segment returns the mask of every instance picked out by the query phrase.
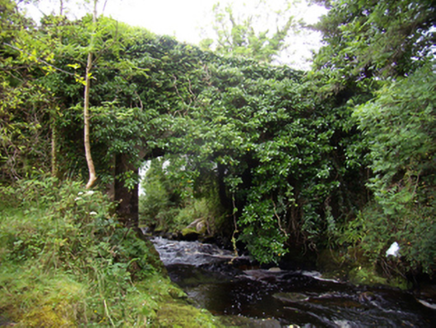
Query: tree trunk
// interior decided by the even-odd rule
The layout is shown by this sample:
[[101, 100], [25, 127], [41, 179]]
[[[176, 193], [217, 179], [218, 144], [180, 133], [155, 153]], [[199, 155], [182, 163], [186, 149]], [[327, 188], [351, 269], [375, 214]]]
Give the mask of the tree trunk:
[[[90, 82], [91, 73], [93, 62], [93, 54], [91, 50], [88, 55], [85, 80], [84, 103], [84, 143], [86, 159], [89, 173], [89, 179], [86, 185], [86, 190], [92, 187], [97, 179], [95, 171], [95, 168], [91, 153], [90, 138], [90, 123], [89, 104]], [[97, 18], [97, 14], [96, 10], [97, 6], [97, 0], [94, 1], [93, 19], [94, 29], [96, 22]], [[91, 46], [93, 43], [93, 35], [91, 38]]]
[[124, 226], [134, 228], [138, 227], [138, 185], [137, 183], [132, 190], [126, 187], [124, 182], [122, 178], [123, 174], [128, 171], [134, 171], [138, 174], [138, 169], [134, 165], [130, 163], [129, 159], [129, 155], [125, 154], [116, 154], [115, 173], [116, 178], [115, 181], [115, 201], [118, 202], [117, 212]]
[[228, 209], [228, 208], [232, 208], [232, 201], [227, 192], [227, 188], [224, 182], [225, 173], [225, 166], [221, 164], [217, 163], [217, 170], [218, 176], [217, 174], [218, 186], [218, 191], [219, 195], [220, 203], [222, 207]]

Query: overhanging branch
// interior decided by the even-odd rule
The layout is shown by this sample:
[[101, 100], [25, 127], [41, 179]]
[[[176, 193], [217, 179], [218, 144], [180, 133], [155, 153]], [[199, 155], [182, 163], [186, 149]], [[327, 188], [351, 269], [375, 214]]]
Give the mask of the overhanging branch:
[[[75, 74], [64, 70], [51, 64], [48, 62], [40, 58], [36, 57], [34, 58], [39, 62], [43, 63], [51, 67], [56, 70], [69, 75], [71, 76], [75, 76]], [[24, 53], [29, 56], [34, 56], [24, 50], [10, 44], [5, 42], [3, 42], [3, 44], [11, 48], [20, 52]]]

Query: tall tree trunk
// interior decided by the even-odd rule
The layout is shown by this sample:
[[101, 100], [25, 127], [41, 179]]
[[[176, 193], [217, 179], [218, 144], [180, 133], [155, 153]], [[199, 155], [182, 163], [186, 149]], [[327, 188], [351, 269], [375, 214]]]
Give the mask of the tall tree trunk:
[[[89, 179], [86, 185], [86, 190], [92, 187], [97, 179], [95, 168], [91, 153], [90, 138], [90, 123], [89, 104], [90, 82], [91, 73], [93, 62], [93, 54], [91, 50], [88, 55], [85, 80], [84, 103], [84, 142], [86, 159], [89, 173]], [[96, 24], [97, 18], [97, 0], [94, 0], [93, 20], [94, 28]], [[91, 46], [93, 43], [93, 35], [91, 38]]]

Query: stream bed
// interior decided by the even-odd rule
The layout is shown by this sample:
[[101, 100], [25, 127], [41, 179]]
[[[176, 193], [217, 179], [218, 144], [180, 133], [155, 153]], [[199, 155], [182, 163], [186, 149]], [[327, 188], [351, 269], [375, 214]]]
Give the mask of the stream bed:
[[279, 268], [262, 269], [253, 265], [249, 258], [239, 257], [233, 260], [233, 252], [221, 249], [214, 245], [195, 242], [169, 240], [155, 236], [152, 240], [173, 282], [179, 285], [199, 307], [205, 308], [215, 315], [247, 318], [252, 321], [246, 327], [287, 327], [293, 325], [303, 327], [436, 327], [436, 314], [435, 299], [417, 297], [412, 293], [389, 288], [358, 286], [321, 278], [321, 274], [314, 271], [292, 270], [283, 270]]

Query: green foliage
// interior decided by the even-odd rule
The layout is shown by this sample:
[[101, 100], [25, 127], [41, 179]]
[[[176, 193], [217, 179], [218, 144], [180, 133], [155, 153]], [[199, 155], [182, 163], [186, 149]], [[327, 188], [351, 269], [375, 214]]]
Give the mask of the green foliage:
[[[330, 214], [332, 225], [336, 219], [341, 222], [357, 207], [356, 200], [351, 199], [363, 189], [363, 182], [355, 181], [355, 175], [360, 176], [360, 168], [356, 163], [361, 155], [357, 154], [352, 141], [357, 139], [348, 122], [350, 111], [348, 107], [333, 108], [335, 98], [322, 104], [301, 95], [310, 93], [311, 84], [302, 82], [301, 74], [285, 67], [273, 67], [258, 65], [252, 61], [220, 59], [221, 65], [209, 64], [207, 71], [209, 83], [196, 98], [195, 109], [174, 120], [171, 130], [176, 131], [176, 136], [167, 139], [167, 150], [187, 155], [183, 170], [190, 172], [195, 181], [202, 181], [203, 176], [214, 176], [218, 183], [221, 204], [228, 209], [230, 219], [235, 218], [240, 238], [258, 259], [264, 262], [279, 259], [285, 252], [286, 244], [317, 243], [324, 239], [327, 226], [325, 219]], [[346, 153], [349, 159], [344, 165], [340, 164]]]
[[316, 74], [323, 75], [329, 77], [329, 83], [322, 89], [335, 91], [343, 89], [351, 80], [360, 84], [373, 83], [370, 79], [374, 77], [383, 78], [391, 76], [402, 76], [412, 73], [415, 69], [423, 64], [428, 57], [432, 57], [432, 46], [434, 39], [432, 29], [435, 24], [435, 5], [433, 1], [424, 0], [416, 1], [404, 0], [395, 2], [366, 0], [358, 1], [332, 1], [328, 15], [324, 16], [318, 27], [324, 34], [324, 41], [328, 44], [320, 50], [315, 59]]
[[[261, 263], [277, 263], [277, 261], [289, 251], [284, 246], [288, 236], [276, 228], [274, 223], [272, 221], [273, 217], [267, 214], [266, 216], [257, 218], [257, 222], [252, 225], [247, 225], [244, 229], [242, 234], [239, 239], [240, 240], [247, 244], [247, 249], [254, 258]], [[241, 222], [247, 224], [245, 220]]]
[[167, 281], [160, 277], [162, 290], [156, 291], [152, 287], [158, 277], [157, 270], [152, 264], [156, 261], [149, 249], [151, 246], [136, 237], [135, 232], [121, 226], [114, 215], [113, 206], [102, 193], [83, 190], [80, 183], [69, 181], [60, 182], [53, 178], [36, 180], [18, 181], [16, 185], [1, 188], [2, 199], [6, 199], [5, 194], [12, 207], [2, 203], [1, 218], [0, 258], [2, 263], [0, 309], [9, 315], [11, 319], [27, 327], [90, 326], [110, 325], [115, 326], [145, 326], [153, 320], [159, 301], [168, 296], [170, 288]]
[[376, 205], [365, 213], [367, 229], [372, 232], [364, 238], [364, 248], [377, 254], [384, 250], [395, 240], [400, 244], [401, 252], [409, 268], [415, 269], [421, 267], [428, 273], [436, 269], [436, 245], [433, 238], [436, 227], [434, 210], [435, 202], [435, 179], [434, 162], [436, 154], [435, 141], [435, 99], [436, 81], [433, 67], [430, 63], [407, 78], [389, 82], [378, 92], [375, 100], [358, 108], [354, 115], [358, 118], [370, 150], [371, 167], [375, 174], [368, 184], [374, 193]]
[[362, 214], [360, 212], [355, 219], [350, 221], [345, 224], [333, 234], [335, 239], [335, 242], [342, 246], [353, 247], [357, 247], [365, 236], [368, 234], [367, 224]]
[[[214, 37], [205, 39], [201, 42], [201, 46], [206, 49], [213, 48], [218, 54], [249, 58], [262, 62], [271, 62], [274, 57], [279, 55], [280, 52], [288, 46], [285, 41], [291, 30], [296, 28], [296, 23], [292, 11], [294, 2], [286, 1], [280, 4], [283, 8], [272, 8], [271, 4], [261, 0], [253, 4], [246, 5], [245, 2], [241, 8], [235, 10], [235, 4], [228, 4], [223, 9], [219, 3], [215, 4], [213, 9], [214, 15]], [[258, 27], [254, 25], [270, 26], [272, 23], [274, 27], [274, 33], [267, 29], [257, 31]], [[255, 13], [249, 13], [255, 8]], [[273, 15], [275, 19], [268, 19]]]
[[210, 184], [204, 183], [199, 186], [195, 186], [193, 178], [190, 171], [181, 170], [180, 166], [184, 161], [175, 157], [165, 157], [152, 160], [149, 168], [142, 182], [144, 194], [140, 196], [140, 224], [144, 224], [152, 227], [158, 231], [175, 232], [180, 232], [194, 221], [201, 218], [205, 224], [205, 229], [208, 234], [220, 233], [219, 229], [223, 224], [222, 219], [223, 211], [219, 203], [219, 199], [216, 193], [216, 187], [213, 182]]
[[1, 149], [0, 154], [0, 164], [1, 166], [0, 175], [2, 179], [22, 177], [31, 174], [35, 166], [41, 169], [48, 169], [50, 160], [49, 154], [50, 144], [46, 137], [49, 131], [48, 122], [45, 115], [53, 108], [48, 102], [52, 95], [46, 89], [29, 82], [19, 87], [12, 86], [9, 81], [3, 81], [1, 88], [2, 97], [0, 108], [0, 127], [1, 131], [0, 144]]
[[19, 13], [13, 1], [3, 0], [0, 3], [1, 12], [0, 17], [1, 30], [0, 35], [0, 129], [0, 179], [9, 179], [23, 177], [31, 173], [35, 167], [42, 169], [49, 167], [50, 159], [48, 150], [50, 148], [47, 136], [49, 130], [48, 113], [57, 110], [53, 95], [47, 87], [39, 85], [35, 82], [42, 73], [35, 54], [27, 53], [24, 57], [22, 49], [18, 48], [20, 40], [25, 38], [32, 41], [36, 33], [33, 22], [27, 19]]
[[[354, 165], [367, 165], [372, 172], [364, 180], [375, 200], [368, 204], [360, 203], [361, 214], [349, 221], [335, 226], [330, 236], [332, 244], [362, 248], [372, 260], [372, 267], [376, 264], [388, 275], [393, 273], [402, 274], [406, 271], [418, 272], [422, 270], [429, 273], [434, 272], [435, 255], [433, 237], [435, 224], [433, 219], [434, 175], [433, 171], [434, 149], [434, 66], [433, 32], [435, 7], [433, 1], [401, 1], [397, 3], [386, 1], [348, 1], [330, 2], [330, 11], [318, 26], [324, 33], [324, 40], [328, 43], [315, 57], [316, 70], [310, 73], [319, 95], [326, 99], [333, 94], [342, 99], [353, 115], [347, 122], [351, 128], [356, 124], [360, 132], [358, 138], [351, 139], [346, 154], [348, 163]], [[394, 241], [400, 243], [401, 260], [386, 259], [385, 252]]]
[[[141, 201], [144, 220], [168, 230], [185, 225], [200, 217], [220, 224], [210, 229], [227, 228], [226, 233], [246, 244], [246, 248], [261, 262], [278, 261], [288, 248], [299, 245], [315, 248], [342, 246], [362, 247], [381, 263], [383, 253], [392, 241], [399, 241], [402, 251], [399, 269], [423, 268], [427, 272], [434, 270], [435, 247], [431, 237], [434, 233], [434, 121], [434, 68], [428, 63], [431, 59], [435, 7], [433, 1], [333, 1], [328, 15], [319, 26], [324, 32], [326, 45], [314, 60], [316, 69], [305, 76], [289, 68], [262, 64], [258, 60], [219, 56], [192, 46], [102, 17], [93, 29], [90, 16], [74, 22], [55, 16], [44, 17], [39, 27], [16, 13], [11, 2], [4, 0], [0, 3], [10, 16], [1, 15], [2, 32], [0, 81], [1, 85], [1, 178], [10, 180], [15, 176], [38, 176], [39, 170], [46, 171], [49, 163], [49, 142], [56, 138], [61, 174], [79, 179], [86, 175], [82, 135], [82, 103], [86, 56], [91, 51], [99, 54], [98, 65], [94, 65], [91, 96], [92, 147], [101, 187], [117, 182], [131, 189], [139, 181], [134, 171], [145, 159], [164, 155], [171, 162], [167, 169], [155, 163], [146, 179], [146, 194]], [[255, 33], [249, 19], [238, 22], [231, 8], [223, 10], [216, 7], [218, 23], [231, 19], [231, 29], [217, 28], [224, 51], [232, 50], [241, 55], [267, 62], [282, 46], [283, 34], [289, 30], [292, 22], [287, 16], [276, 34]], [[38, 256], [41, 247], [51, 250], [61, 246], [38, 244], [29, 233], [30, 249], [24, 242], [16, 244], [31, 257]], [[26, 187], [35, 192], [37, 203], [46, 204], [43, 186], [33, 182]], [[117, 224], [108, 226], [117, 238]], [[82, 211], [88, 222], [107, 222], [93, 220]], [[107, 255], [107, 250], [88, 245]], [[89, 206], [88, 212], [101, 212]], [[373, 203], [365, 206], [374, 195]]]
[[161, 157], [150, 162], [150, 166], [142, 182], [144, 195], [141, 195], [139, 200], [140, 224], [143, 224], [154, 227], [157, 231], [177, 229], [173, 226], [175, 222], [174, 218], [178, 215], [182, 205], [181, 192], [178, 185], [169, 179], [165, 172], [164, 164], [165, 160]]

